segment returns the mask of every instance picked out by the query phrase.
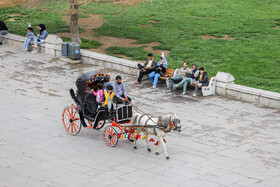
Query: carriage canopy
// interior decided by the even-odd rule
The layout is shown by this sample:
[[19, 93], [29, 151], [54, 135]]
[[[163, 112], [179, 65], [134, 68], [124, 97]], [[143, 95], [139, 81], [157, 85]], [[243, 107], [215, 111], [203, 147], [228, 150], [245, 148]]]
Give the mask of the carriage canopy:
[[105, 83], [109, 81], [110, 77], [110, 75], [95, 71], [91, 71], [80, 75], [77, 79], [76, 82], [78, 98], [81, 101], [85, 99], [83, 99], [84, 97], [88, 87], [93, 88], [97, 85], [97, 83], [101, 82]]

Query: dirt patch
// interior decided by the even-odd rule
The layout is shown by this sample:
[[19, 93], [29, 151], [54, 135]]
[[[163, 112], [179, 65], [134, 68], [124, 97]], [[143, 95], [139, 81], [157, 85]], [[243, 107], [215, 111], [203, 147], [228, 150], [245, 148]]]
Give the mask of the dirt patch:
[[227, 34], [225, 34], [224, 37], [220, 38], [214, 37], [215, 36], [204, 35], [198, 36], [205, 40], [214, 39], [228, 40], [232, 40], [236, 39], [233, 37], [229, 37], [229, 35]]
[[[278, 29], [280, 26], [274, 26], [276, 27], [271, 27], [274, 29]], [[280, 23], [278, 22], [280, 21], [275, 21], [276, 24]]]
[[[97, 14], [87, 14], [91, 16], [90, 18], [79, 18], [79, 26], [84, 29], [85, 29], [85, 32], [80, 34], [80, 37], [85, 39], [94, 40], [102, 43], [103, 45], [100, 47], [96, 49], [88, 49], [91, 51], [97, 52], [99, 53], [106, 54], [105, 50], [106, 48], [115, 46], [120, 47], [141, 47], [145, 46], [144, 49], [150, 52], [160, 55], [163, 50], [153, 50], [153, 47], [161, 45], [162, 44], [158, 42], [154, 42], [146, 44], [136, 44], [137, 40], [125, 38], [121, 38], [106, 36], [92, 36], [95, 34], [94, 29], [95, 29], [102, 26], [106, 21], [106, 20], [100, 17], [103, 15]], [[61, 37], [71, 37], [71, 33], [57, 33], [55, 34]], [[70, 18], [69, 16], [63, 16], [62, 20], [67, 22], [68, 26], [70, 23]], [[119, 57], [121, 57], [127, 59], [132, 59], [123, 55]], [[164, 51], [166, 56], [170, 55], [169, 54], [169, 51]]]
[[9, 16], [13, 17], [18, 16], [23, 17], [27, 15], [17, 14], [9, 14]]
[[22, 4], [23, 2], [23, 0], [1, 0], [0, 3], [0, 8], [7, 7], [12, 7], [18, 4]]
[[142, 25], [139, 27], [144, 28], [149, 27], [153, 25], [149, 24], [147, 25]]

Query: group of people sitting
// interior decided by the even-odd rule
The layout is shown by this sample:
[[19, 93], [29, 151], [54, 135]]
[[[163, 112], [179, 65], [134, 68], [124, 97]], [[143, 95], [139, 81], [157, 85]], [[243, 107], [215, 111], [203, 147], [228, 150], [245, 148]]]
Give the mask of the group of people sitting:
[[[185, 61], [182, 68], [180, 69], [176, 69], [176, 75], [167, 79], [168, 82], [169, 80], [169, 87], [167, 91], [165, 92], [172, 92], [173, 88], [173, 84], [175, 89], [183, 85], [183, 94], [184, 96], [187, 92], [187, 88], [188, 84], [192, 84], [195, 85], [195, 88], [193, 96], [197, 96], [197, 90], [203, 86], [208, 86], [208, 77], [207, 72], [204, 71], [204, 67], [201, 67], [198, 69], [196, 64], [193, 64], [190, 69], [189, 66], [189, 62]], [[149, 78], [152, 84], [152, 88], [157, 88], [158, 78], [161, 76], [165, 77], [165, 73], [167, 69], [167, 61], [163, 52], [158, 62], [155, 60], [152, 53], [150, 53], [149, 52], [147, 61], [143, 65], [139, 63], [138, 65], [139, 71], [138, 80], [134, 83], [137, 84], [141, 84], [144, 75], [149, 75]], [[174, 85], [174, 81], [175, 82], [179, 83]]]
[[39, 24], [37, 27], [37, 28], [40, 32], [41, 33], [36, 33], [36, 36], [38, 36], [34, 38], [33, 27], [32, 29], [31, 25], [29, 26], [27, 30], [28, 30], [26, 36], [27, 38], [24, 44], [24, 50], [27, 51], [28, 51], [29, 47], [30, 44], [33, 39], [34, 39], [34, 45], [33, 44], [34, 50], [33, 48], [32, 53], [37, 53], [37, 48], [39, 44], [45, 43], [45, 41], [48, 35], [48, 33], [46, 29], [44, 24]]
[[109, 82], [105, 83], [101, 83], [101, 82], [97, 84], [96, 88], [92, 88], [89, 93], [94, 95], [96, 99], [97, 106], [103, 106], [108, 108], [108, 110], [110, 117], [114, 116], [112, 115], [115, 111], [117, 108], [117, 104], [125, 104], [131, 102], [131, 99], [127, 94], [124, 83], [122, 82], [122, 78], [119, 74], [117, 77], [116, 75], [116, 80], [113, 84]]
[[[27, 29], [27, 33], [25, 36], [27, 37], [24, 44], [24, 50], [27, 51], [28, 51], [30, 43], [34, 38], [34, 43], [32, 53], [37, 53], [37, 48], [39, 44], [45, 43], [45, 41], [48, 35], [48, 33], [44, 24], [39, 24], [37, 27], [37, 28], [40, 32], [41, 33], [36, 33], [36, 38], [35, 35], [33, 32], [33, 29], [30, 24]], [[6, 25], [3, 21], [0, 20], [0, 45], [2, 45], [2, 35], [6, 35], [8, 33], [8, 29]]]

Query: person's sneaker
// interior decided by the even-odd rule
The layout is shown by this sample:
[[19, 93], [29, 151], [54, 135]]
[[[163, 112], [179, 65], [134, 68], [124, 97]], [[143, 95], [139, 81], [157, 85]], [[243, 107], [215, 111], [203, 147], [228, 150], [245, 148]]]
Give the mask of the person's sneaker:
[[182, 95], [186, 95], [186, 92], [183, 92]]
[[174, 85], [174, 89], [177, 89], [179, 86], [180, 85], [176, 84]]
[[133, 84], [141, 84], [141, 82], [138, 82], [138, 81]]
[[151, 87], [155, 89], [157, 87], [154, 85]]
[[195, 93], [194, 92], [193, 97], [196, 97], [197, 95], [197, 93]]
[[165, 91], [167, 92], [165, 93], [170, 93], [172, 91], [169, 89]]

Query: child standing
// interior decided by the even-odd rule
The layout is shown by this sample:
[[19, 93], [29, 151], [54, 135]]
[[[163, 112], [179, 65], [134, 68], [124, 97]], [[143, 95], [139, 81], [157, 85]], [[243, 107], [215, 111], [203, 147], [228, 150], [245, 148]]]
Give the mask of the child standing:
[[28, 51], [29, 45], [34, 37], [33, 28], [32, 27], [28, 27], [28, 31], [26, 35], [27, 38], [24, 44], [24, 50], [27, 51]]
[[98, 106], [102, 105], [103, 93], [103, 84], [102, 83], [98, 83], [97, 86], [97, 92], [95, 92], [92, 88], [91, 93], [93, 93], [94, 96], [96, 96], [96, 101]]

